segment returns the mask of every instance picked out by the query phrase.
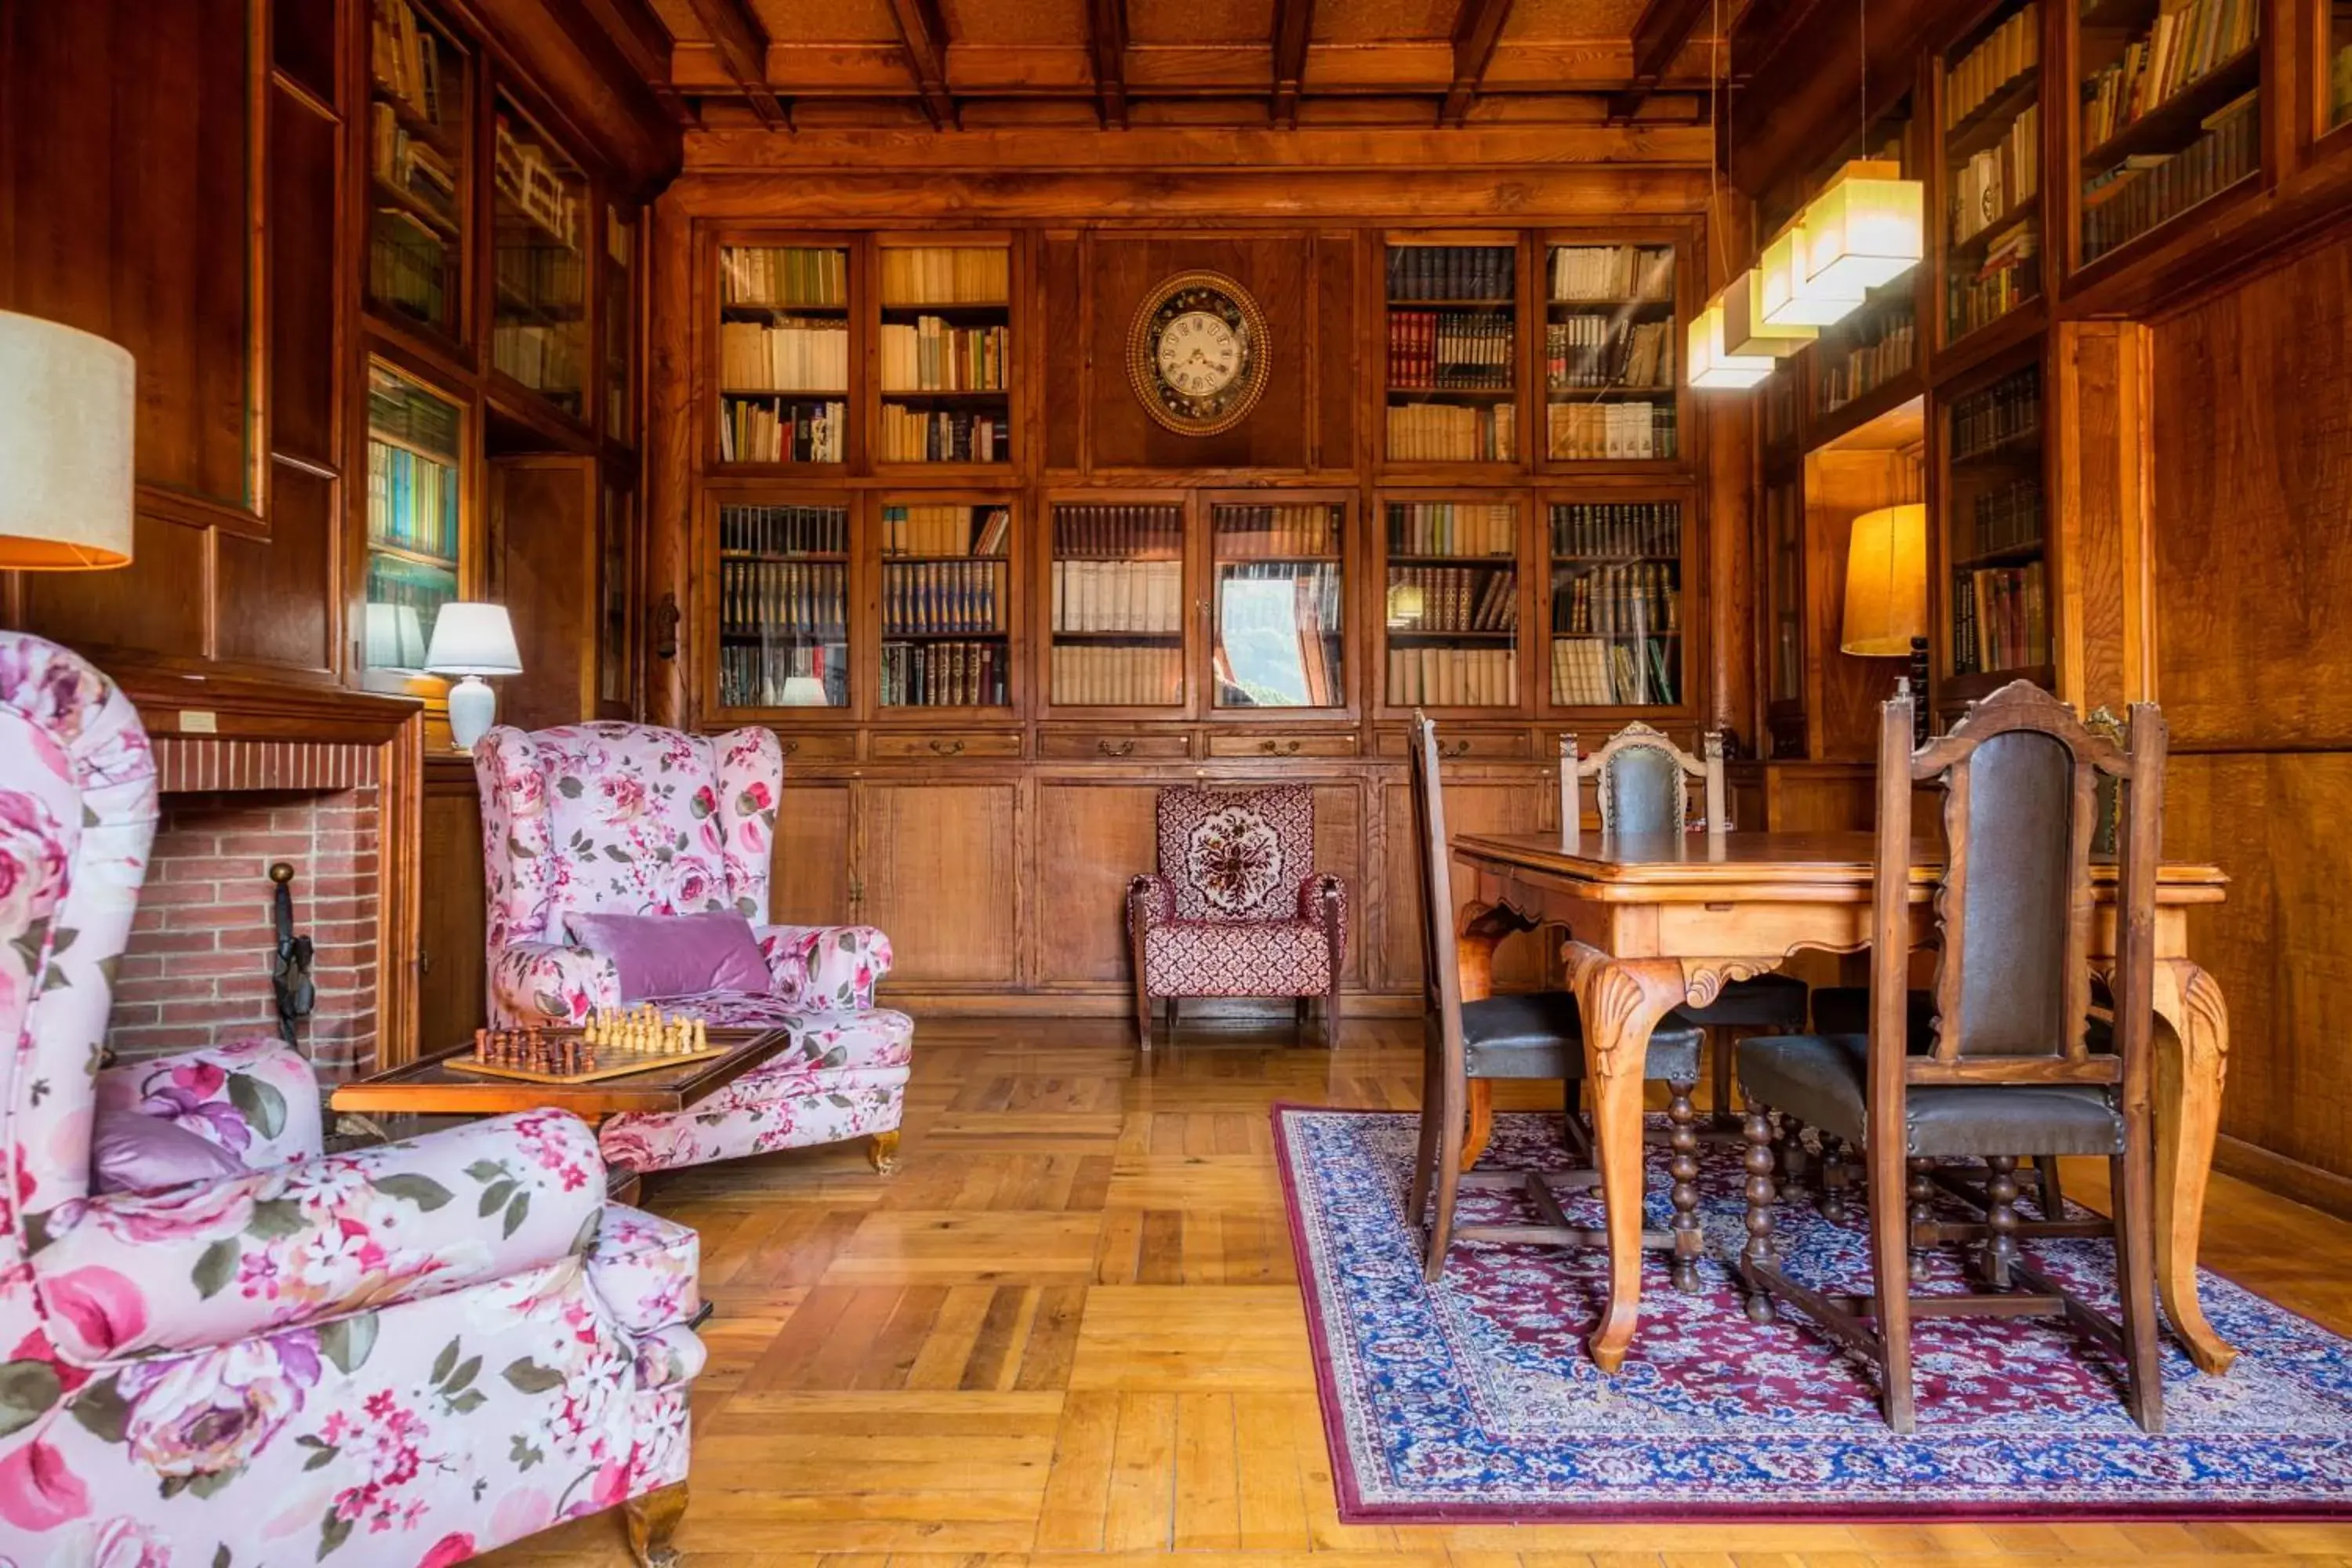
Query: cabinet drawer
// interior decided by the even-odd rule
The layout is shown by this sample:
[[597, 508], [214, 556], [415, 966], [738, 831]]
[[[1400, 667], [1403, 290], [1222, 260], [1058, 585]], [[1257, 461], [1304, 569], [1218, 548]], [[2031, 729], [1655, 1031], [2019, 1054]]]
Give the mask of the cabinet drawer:
[[1017, 731], [966, 731], [942, 732], [877, 731], [870, 736], [869, 755], [873, 760], [936, 760], [958, 758], [1009, 759], [1022, 756], [1022, 735]]
[[779, 733], [779, 741], [787, 763], [856, 760], [857, 737], [854, 731], [815, 731], [796, 733]]
[[[1463, 760], [1528, 761], [1533, 756], [1533, 742], [1527, 731], [1475, 731], [1441, 728], [1438, 732], [1438, 746], [1442, 761]], [[1411, 756], [1411, 731], [1381, 731], [1374, 742], [1380, 757], [1402, 759]]]
[[1296, 757], [1328, 758], [1353, 757], [1358, 754], [1357, 738], [1352, 731], [1293, 734], [1225, 733], [1208, 737], [1208, 755], [1222, 758], [1275, 758]]
[[1040, 758], [1059, 761], [1160, 761], [1184, 760], [1192, 755], [1191, 736], [1184, 731], [1039, 731], [1038, 748]]

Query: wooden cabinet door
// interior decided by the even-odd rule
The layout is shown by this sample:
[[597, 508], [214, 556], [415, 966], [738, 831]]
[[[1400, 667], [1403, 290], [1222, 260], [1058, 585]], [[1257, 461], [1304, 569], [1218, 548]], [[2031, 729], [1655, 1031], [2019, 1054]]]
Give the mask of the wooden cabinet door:
[[[1421, 899], [1409, 785], [1401, 778], [1383, 789], [1383, 841], [1386, 852], [1380, 936], [1385, 990], [1418, 992], [1422, 983]], [[1475, 832], [1525, 833], [1546, 831], [1555, 816], [1549, 789], [1556, 788], [1556, 773], [1531, 771], [1523, 777], [1444, 781], [1444, 805], [1448, 836]], [[1544, 943], [1557, 939], [1536, 932], [1512, 936], [1496, 950], [1495, 984], [1500, 990], [1529, 990], [1544, 983]], [[1470, 868], [1456, 858], [1452, 870], [1456, 904], [1474, 896], [1475, 884]]]
[[417, 1047], [420, 1053], [431, 1053], [464, 1040], [487, 1023], [487, 982], [485, 881], [478, 795], [469, 765], [429, 768], [421, 805], [420, 879], [422, 889], [419, 936], [420, 976]]
[[896, 984], [1008, 985], [1018, 982], [1021, 886], [1018, 853], [1019, 784], [1006, 782], [864, 784], [859, 805], [857, 879], [862, 889], [858, 917], [889, 935], [897, 957], [891, 978]]
[[1133, 984], [1125, 916], [1125, 895], [1130, 878], [1153, 871], [1156, 862], [1156, 803], [1160, 786], [1123, 782], [1056, 780], [1038, 785], [1037, 868], [1038, 984], [1044, 986]]
[[845, 783], [792, 783], [789, 774], [780, 800], [771, 870], [768, 921], [777, 924], [822, 925], [856, 923], [861, 918], [855, 906], [852, 864], [855, 785]]

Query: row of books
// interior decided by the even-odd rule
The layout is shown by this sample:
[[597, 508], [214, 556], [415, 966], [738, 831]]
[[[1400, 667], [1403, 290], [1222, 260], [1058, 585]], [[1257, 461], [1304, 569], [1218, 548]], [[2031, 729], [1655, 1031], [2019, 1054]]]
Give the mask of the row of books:
[[883, 555], [969, 555], [978, 557], [1002, 557], [1006, 552], [1011, 524], [1011, 510], [1004, 507], [979, 507], [959, 504], [884, 505], [881, 510]]
[[797, 638], [845, 637], [847, 595], [845, 570], [839, 564], [728, 560], [720, 563], [719, 629], [722, 635], [782, 635]]
[[406, 445], [453, 465], [457, 460], [461, 415], [456, 406], [406, 379], [400, 374], [380, 366], [371, 366], [367, 414], [370, 435]]
[[2352, 119], [2352, 42], [2336, 46], [2330, 58], [2329, 125], [2333, 127]]
[[1392, 405], [1386, 410], [1387, 449], [1390, 461], [1510, 461], [1516, 458], [1516, 405], [1506, 402], [1489, 406], [1467, 407], [1434, 404]]
[[2040, 544], [2042, 538], [2043, 498], [2039, 478], [2021, 478], [1976, 495], [1969, 509], [1973, 528], [1973, 555], [1979, 556]]
[[1595, 637], [1556, 637], [1551, 644], [1551, 702], [1561, 707], [1671, 705], [1676, 701], [1675, 644], [1656, 637], [1613, 642]]
[[457, 468], [403, 448], [371, 440], [368, 450], [369, 468], [368, 509], [370, 542], [454, 562], [458, 552], [460, 511]]
[[1213, 661], [1218, 707], [1333, 707], [1345, 700], [1340, 688], [1342, 607], [1340, 574], [1337, 567], [1273, 563], [1244, 563], [1221, 566], [1218, 580], [1218, 640]]
[[847, 553], [850, 515], [845, 508], [828, 506], [725, 506], [719, 510], [719, 542], [721, 552], [773, 556]]
[[1555, 389], [1617, 387], [1664, 390], [1672, 385], [1675, 371], [1672, 348], [1674, 319], [1635, 321], [1615, 315], [1573, 314], [1548, 321], [1545, 341], [1547, 386]]
[[1340, 552], [1340, 508], [1326, 503], [1293, 505], [1221, 505], [1214, 510], [1213, 522], [1216, 552], [1221, 559], [1274, 559], [1337, 554]]
[[720, 460], [725, 462], [808, 463], [838, 463], [845, 461], [846, 405], [840, 400], [815, 402], [773, 398], [723, 396], [719, 416]]
[[1517, 510], [1511, 504], [1439, 501], [1391, 502], [1387, 507], [1387, 552], [1392, 556], [1511, 556], [1517, 549]]
[[1948, 67], [1945, 89], [1946, 128], [1959, 123], [2019, 77], [2039, 66], [2041, 34], [2038, 3], [2028, 3], [2003, 21], [1961, 59]]
[[2146, 33], [2127, 45], [2121, 56], [2084, 81], [2082, 88], [2082, 147], [2095, 149], [2223, 63], [2252, 47], [2257, 35], [2261, 0], [2166, 0]]
[[934, 562], [916, 563], [886, 563], [882, 570], [882, 626], [885, 637], [945, 633], [968, 634], [1005, 631], [1004, 572], [1001, 563], [992, 562]]
[[932, 305], [1001, 304], [1010, 300], [1010, 250], [1003, 247], [894, 247], [879, 249], [881, 299], [885, 308]]
[[819, 318], [785, 318], [775, 323], [732, 321], [720, 323], [720, 385], [730, 391], [839, 391], [848, 387], [850, 336], [845, 321]]
[[1060, 706], [1173, 706], [1183, 701], [1182, 648], [1171, 646], [1117, 646], [1058, 644], [1051, 648], [1049, 669], [1052, 700]]
[[449, 320], [450, 298], [447, 281], [456, 258], [443, 238], [410, 215], [395, 208], [378, 208], [373, 226], [369, 262], [369, 293], [371, 300], [432, 325], [446, 326]]
[[1682, 552], [1682, 506], [1676, 502], [1561, 503], [1550, 508], [1551, 552], [1555, 558], [1681, 559]]
[[541, 312], [576, 310], [585, 300], [585, 258], [577, 251], [552, 245], [520, 245], [501, 243], [493, 247], [493, 266], [500, 309], [515, 306]]
[[1389, 313], [1389, 384], [1396, 389], [1508, 390], [1512, 384], [1512, 317], [1506, 312], [1406, 310], [1397, 309]]
[[1865, 395], [1911, 368], [1916, 362], [1916, 336], [1915, 317], [1907, 311], [1881, 319], [1879, 336], [1874, 342], [1849, 345], [1842, 362], [1822, 354], [1816, 369], [1816, 397], [1822, 412], [1832, 411]]
[[1556, 635], [1664, 635], [1680, 631], [1679, 566], [1671, 563], [1646, 562], [1558, 571], [1554, 573], [1550, 630]]
[[2250, 92], [2205, 119], [2200, 138], [2178, 153], [2136, 156], [2086, 183], [2083, 199], [2082, 229], [2084, 260], [2097, 258], [2254, 173], [2260, 161], [2257, 95]]
[[373, 7], [371, 26], [371, 73], [376, 87], [402, 101], [420, 119], [437, 125], [440, 121], [441, 94], [439, 42], [421, 26], [414, 8], [404, 0], [385, 0]]
[[922, 315], [912, 324], [885, 322], [880, 329], [880, 380], [885, 391], [1002, 390], [1005, 385], [1007, 330], [1004, 326], [957, 327], [939, 316]]
[[1674, 402], [1631, 401], [1604, 403], [1570, 401], [1549, 403], [1546, 413], [1548, 455], [1555, 460], [1636, 460], [1674, 458], [1676, 450], [1676, 415]]
[[1514, 568], [1392, 566], [1388, 573], [1387, 619], [1391, 631], [1433, 635], [1516, 631], [1518, 625], [1517, 574]]
[[369, 105], [371, 172], [387, 184], [412, 196], [429, 210], [453, 222], [457, 220], [457, 170], [446, 154], [401, 128], [397, 112], [390, 101], [377, 100]]
[[2010, 441], [2033, 434], [2040, 429], [2042, 405], [2039, 366], [2029, 364], [1984, 388], [1955, 401], [1950, 414], [1950, 436], [1953, 461], [1967, 460]]
[[1990, 244], [1984, 260], [1974, 272], [1956, 271], [1950, 279], [1948, 315], [1949, 335], [1955, 340], [1998, 320], [2040, 293], [2037, 224], [2030, 217], [2012, 226]]
[[726, 645], [719, 648], [719, 704], [731, 708], [768, 708], [792, 706], [846, 707], [848, 700], [848, 665], [845, 647], [837, 642], [807, 644], [775, 642]]
[[505, 321], [494, 321], [492, 335], [493, 366], [525, 385], [541, 393], [576, 395], [583, 383], [577, 328]]
[[492, 164], [493, 188], [501, 200], [500, 216], [502, 224], [510, 213], [519, 215], [566, 248], [580, 248], [583, 214], [580, 175], [527, 131], [518, 132], [502, 113], [495, 120]]
[[946, 707], [965, 706], [1006, 706], [1009, 702], [1009, 650], [1000, 642], [984, 641], [911, 643], [885, 641], [882, 647], [878, 698], [884, 706]]
[[1149, 636], [1175, 636], [1182, 631], [1183, 569], [1181, 560], [1055, 559], [1051, 569], [1052, 624], [1055, 632], [1119, 633]]
[[1954, 673], [1985, 673], [2035, 667], [2051, 662], [2045, 564], [2038, 560], [2023, 566], [1980, 569], [1955, 574], [1953, 601]]
[[840, 248], [730, 247], [720, 249], [720, 298], [722, 305], [775, 309], [846, 307], [847, 251]]
[[1560, 246], [1550, 250], [1547, 269], [1547, 296], [1555, 302], [1672, 302], [1675, 296], [1675, 257], [1672, 247], [1624, 246]]
[[1391, 707], [1507, 707], [1517, 705], [1519, 688], [1518, 655], [1516, 648], [1479, 648], [1421, 647], [1388, 650], [1386, 702]]
[[2040, 152], [2040, 110], [2037, 104], [2020, 111], [1998, 143], [1973, 154], [1953, 173], [1951, 198], [1951, 237], [1956, 245], [1975, 237], [2039, 192]]
[[1183, 517], [1180, 508], [1163, 505], [1088, 504], [1058, 506], [1055, 509], [1053, 551], [1055, 557], [1117, 559], [1146, 557], [1173, 560], [1181, 557], [1183, 542]]
[[1389, 247], [1387, 262], [1388, 298], [1408, 300], [1507, 300], [1515, 297], [1515, 249], [1509, 247], [1416, 246]]
[[1006, 415], [960, 410], [922, 410], [885, 405], [877, 429], [877, 460], [885, 462], [999, 462], [1010, 459], [1010, 424]]

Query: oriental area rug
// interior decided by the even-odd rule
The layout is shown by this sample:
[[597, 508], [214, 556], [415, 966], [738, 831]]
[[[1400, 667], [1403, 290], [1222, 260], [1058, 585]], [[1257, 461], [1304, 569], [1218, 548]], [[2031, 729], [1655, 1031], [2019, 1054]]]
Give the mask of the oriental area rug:
[[[1898, 1437], [1882, 1422], [1872, 1370], [1787, 1306], [1769, 1327], [1749, 1324], [1727, 1262], [1744, 1237], [1739, 1146], [1708, 1142], [1700, 1152], [1707, 1253], [1697, 1294], [1676, 1293], [1659, 1254], [1648, 1259], [1639, 1331], [1620, 1375], [1602, 1376], [1582, 1349], [1605, 1297], [1606, 1262], [1598, 1251], [1456, 1242], [1442, 1284], [1426, 1285], [1403, 1207], [1418, 1122], [1412, 1114], [1278, 1107], [1276, 1135], [1343, 1519], [1360, 1521], [1878, 1519], [2352, 1518], [2352, 1342], [2207, 1272], [2201, 1296], [2212, 1325], [2242, 1353], [2226, 1376], [2200, 1374], [2168, 1336], [2164, 1348], [2167, 1433], [2143, 1435], [2125, 1413], [2116, 1363], [2058, 1321], [1978, 1319], [1915, 1323], [1917, 1433]], [[1783, 1198], [1776, 1234], [1784, 1269], [1817, 1289], [1867, 1289], [1869, 1268], [1860, 1201], [1843, 1227], [1822, 1219], [1801, 1191]], [[1502, 1114], [1482, 1170], [1562, 1165], [1556, 1115]], [[2104, 1239], [2027, 1242], [2041, 1265], [2113, 1311], [2112, 1252]], [[1463, 1193], [1463, 1223], [1538, 1223], [1526, 1199], [1515, 1190]], [[1915, 1254], [1915, 1290], [1959, 1289], [1962, 1275], [1943, 1248]], [[1667, 1223], [1665, 1149], [1650, 1150], [1648, 1224]], [[1574, 1224], [1601, 1224], [1597, 1193], [1567, 1205]]]

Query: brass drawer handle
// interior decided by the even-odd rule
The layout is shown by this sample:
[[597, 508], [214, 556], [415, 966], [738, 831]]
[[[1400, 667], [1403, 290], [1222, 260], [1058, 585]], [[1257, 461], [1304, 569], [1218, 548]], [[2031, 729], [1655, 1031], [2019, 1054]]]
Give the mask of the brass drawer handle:
[[1133, 754], [1136, 742], [1131, 739], [1124, 740], [1115, 743], [1108, 739], [1102, 739], [1097, 742], [1097, 752], [1105, 757], [1123, 758]]
[[1448, 745], [1442, 742], [1439, 747], [1439, 755], [1444, 759], [1456, 759], [1467, 756], [1471, 749], [1471, 743], [1465, 739]]
[[1260, 752], [1270, 755], [1296, 755], [1300, 752], [1301, 742], [1295, 738], [1284, 742], [1278, 742], [1271, 739], [1261, 741]]
[[961, 739], [944, 741], [935, 738], [929, 741], [929, 747], [934, 754], [944, 757], [961, 755], [965, 749], [965, 742]]
[[781, 742], [782, 753], [788, 757], [796, 753], [802, 744], [798, 739], [785, 739]]

